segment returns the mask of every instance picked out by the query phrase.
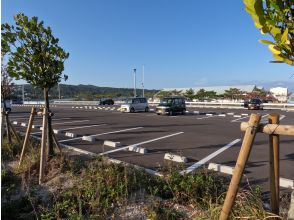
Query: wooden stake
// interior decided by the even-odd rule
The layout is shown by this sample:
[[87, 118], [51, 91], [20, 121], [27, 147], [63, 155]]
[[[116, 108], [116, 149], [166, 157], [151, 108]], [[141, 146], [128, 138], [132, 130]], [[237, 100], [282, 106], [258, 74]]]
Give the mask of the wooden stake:
[[21, 145], [21, 140], [14, 128], [10, 121], [9, 122], [9, 126], [12, 132], [16, 138], [19, 145]]
[[57, 148], [59, 149], [60, 153], [61, 154], [62, 154], [62, 150], [56, 137], [54, 133], [55, 132], [52, 132], [53, 138], [53, 140]]
[[36, 113], [36, 108], [34, 107], [33, 106], [31, 112], [28, 125], [24, 141], [21, 154], [19, 163], [19, 167], [20, 167], [23, 161], [24, 156], [28, 143], [32, 127], [32, 122], [33, 124], [34, 117]]
[[4, 111], [6, 121], [6, 125], [7, 135], [8, 143], [11, 145], [12, 144], [11, 135], [9, 127], [9, 119], [8, 112], [6, 111]]
[[[270, 181], [269, 179], [270, 185], [270, 202], [271, 212], [277, 215], [279, 215], [279, 181], [280, 177], [279, 172], [279, 135], [275, 134], [270, 134], [269, 137], [269, 152], [270, 172]], [[270, 113], [268, 117], [268, 123], [271, 124], [279, 124], [279, 114], [277, 113]]]
[[[258, 132], [261, 132], [267, 134], [274, 134], [281, 135], [294, 136], [294, 125], [288, 125], [270, 124], [260, 124], [258, 127]], [[242, 122], [241, 125], [241, 131], [245, 131], [248, 126], [249, 126], [248, 122]]]
[[41, 147], [40, 162], [39, 179], [39, 183], [40, 185], [43, 181], [44, 177], [45, 166], [46, 158], [46, 137], [47, 121], [48, 115], [47, 108], [44, 108], [43, 113], [43, 122], [42, 124], [43, 128], [42, 132]]
[[253, 143], [254, 139], [256, 135], [257, 129], [256, 129], [260, 121], [261, 117], [260, 115], [255, 114], [251, 114], [249, 122], [249, 127], [247, 127], [244, 137], [242, 145], [240, 151], [233, 174], [229, 187], [225, 200], [221, 213], [220, 218], [220, 220], [227, 220], [228, 218], [234, 203], [237, 193], [244, 169], [250, 153]]

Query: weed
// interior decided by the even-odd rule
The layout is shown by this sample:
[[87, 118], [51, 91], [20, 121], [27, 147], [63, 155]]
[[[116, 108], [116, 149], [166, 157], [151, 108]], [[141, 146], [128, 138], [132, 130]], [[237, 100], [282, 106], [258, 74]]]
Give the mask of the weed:
[[3, 167], [1, 170], [1, 190], [2, 198], [4, 197], [8, 200], [10, 200], [11, 195], [12, 195], [16, 192], [17, 186], [19, 183], [19, 179], [16, 174], [8, 169], [7, 169]]
[[15, 138], [12, 138], [12, 144], [9, 144], [8, 140], [5, 136], [2, 140], [1, 151], [1, 156], [2, 160], [9, 161], [15, 159], [16, 156], [20, 154], [21, 150], [21, 146], [20, 146]]
[[159, 220], [163, 219], [170, 220], [175, 220], [186, 219], [187, 217], [185, 214], [179, 211], [178, 211], [169, 204], [167, 204], [163, 202], [156, 202], [147, 207], [147, 211], [148, 219], [153, 220]]

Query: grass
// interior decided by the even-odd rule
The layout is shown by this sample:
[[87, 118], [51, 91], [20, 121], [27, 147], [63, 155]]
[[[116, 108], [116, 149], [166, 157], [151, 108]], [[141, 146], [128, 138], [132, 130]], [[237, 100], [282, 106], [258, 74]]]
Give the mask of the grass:
[[[104, 157], [86, 161], [65, 157], [59, 155], [49, 162], [47, 170], [47, 178], [48, 182], [57, 178], [62, 174], [66, 179], [52, 184], [56, 189], [51, 192], [42, 190], [46, 189], [37, 185], [35, 180], [38, 176], [38, 146], [36, 142], [28, 151], [22, 168], [11, 170], [2, 167], [2, 195], [7, 198], [12, 198], [14, 193], [18, 193], [21, 185], [25, 184], [25, 193], [17, 198], [7, 200], [2, 206], [2, 219], [28, 219], [32, 218], [45, 219], [107, 219], [120, 209], [129, 205], [132, 194], [138, 191], [144, 191], [147, 196], [160, 199], [151, 203], [143, 202], [146, 218], [153, 219], [218, 219], [220, 214], [226, 191], [228, 187], [229, 179], [211, 171], [200, 169], [193, 173], [182, 176], [178, 171], [183, 169], [169, 164], [162, 168], [163, 177], [152, 176], [141, 170], [119, 164], [109, 163]], [[249, 189], [238, 194], [232, 214], [231, 219], [249, 218], [256, 219], [264, 219], [272, 215], [262, 207], [261, 189], [253, 189]], [[2, 148], [6, 160], [18, 159], [19, 149], [15, 146], [7, 146], [7, 142], [3, 141]], [[188, 207], [190, 211], [184, 211], [176, 208], [176, 204]]]

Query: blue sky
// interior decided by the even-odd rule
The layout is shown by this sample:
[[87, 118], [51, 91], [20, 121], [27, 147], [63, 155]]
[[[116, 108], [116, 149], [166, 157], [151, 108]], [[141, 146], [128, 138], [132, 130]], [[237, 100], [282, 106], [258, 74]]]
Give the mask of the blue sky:
[[44, 21], [46, 26], [51, 26], [54, 35], [60, 39], [60, 44], [71, 55], [65, 64], [65, 73], [69, 75], [68, 84], [90, 84], [100, 86], [123, 87], [133, 87], [132, 69], [137, 67], [137, 85], [140, 86], [142, 78], [142, 65], [145, 65], [145, 88], [187, 87], [200, 86], [249, 84], [294, 86], [293, 67], [285, 64], [275, 64], [269, 63], [272, 57], [266, 46], [259, 43], [258, 39], [267, 38], [256, 29], [249, 15], [245, 12], [242, 0], [210, 1], [183, 0], [51, 0], [2, 0], [1, 17], [3, 23], [13, 23], [13, 15], [21, 11], [29, 16], [35, 16]]

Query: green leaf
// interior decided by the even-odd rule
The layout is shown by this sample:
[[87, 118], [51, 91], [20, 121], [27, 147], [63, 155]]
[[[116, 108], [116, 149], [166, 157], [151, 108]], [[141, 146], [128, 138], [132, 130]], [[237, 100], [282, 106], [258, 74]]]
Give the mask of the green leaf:
[[280, 48], [275, 45], [269, 45], [269, 47], [268, 45], [269, 49], [273, 54], [277, 55], [281, 54], [281, 52]]
[[274, 43], [270, 41], [262, 39], [259, 39], [261, 40], [257, 40], [261, 43], [270, 45], [274, 45]]
[[287, 27], [282, 35], [281, 40], [282, 43], [286, 43], [288, 40], [288, 29]]

